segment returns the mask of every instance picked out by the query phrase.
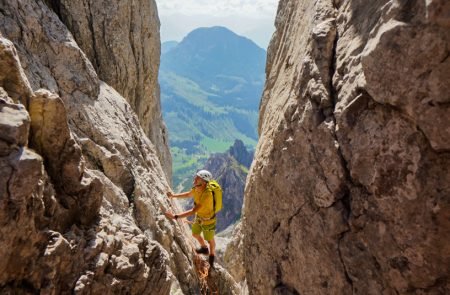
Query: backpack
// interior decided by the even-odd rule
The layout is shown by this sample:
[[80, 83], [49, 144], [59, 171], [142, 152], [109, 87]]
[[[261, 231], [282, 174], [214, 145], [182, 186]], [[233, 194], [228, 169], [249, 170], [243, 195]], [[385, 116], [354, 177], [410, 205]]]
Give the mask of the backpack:
[[213, 201], [214, 215], [222, 209], [222, 189], [218, 182], [215, 180], [211, 180], [210, 182], [209, 180], [207, 187], [211, 190], [213, 197]]

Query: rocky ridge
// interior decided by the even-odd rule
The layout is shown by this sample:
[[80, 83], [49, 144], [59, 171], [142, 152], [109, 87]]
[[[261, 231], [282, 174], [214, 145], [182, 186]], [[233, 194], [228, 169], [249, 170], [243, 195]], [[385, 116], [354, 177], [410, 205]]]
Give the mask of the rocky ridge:
[[276, 19], [276, 31], [269, 46], [266, 72], [267, 78], [261, 105], [259, 127], [260, 138], [246, 186], [242, 234], [245, 271], [250, 294], [445, 294], [450, 292], [450, 249], [447, 242], [450, 237], [450, 206], [448, 197], [450, 192], [450, 115], [450, 58], [450, 35], [449, 2], [442, 0], [418, 1], [305, 1], [281, 0]]
[[[126, 99], [108, 84], [102, 81], [93, 65], [58, 15], [42, 1], [0, 1], [0, 252], [0, 292], [8, 294], [168, 294], [179, 287], [184, 294], [198, 294], [200, 288], [192, 264], [192, 252], [184, 226], [167, 220], [161, 211], [171, 206], [163, 195], [168, 185], [155, 145], [148, 139], [139, 119]], [[216, 276], [221, 293], [236, 293], [233, 282], [219, 267]], [[146, 11], [150, 15], [155, 15], [156, 11]], [[152, 79], [158, 74], [151, 71]], [[113, 30], [104, 34], [116, 34]], [[160, 114], [150, 115], [156, 119]]]
[[253, 160], [253, 153], [252, 151], [248, 151], [244, 144], [241, 140], [235, 140], [234, 145], [229, 148], [228, 153], [231, 156], [239, 163], [248, 169], [249, 169]]
[[242, 141], [236, 140], [233, 146], [225, 153], [217, 153], [212, 155], [207, 161], [204, 168], [212, 173], [213, 176], [221, 186], [223, 191], [223, 209], [218, 213], [217, 222], [217, 231], [221, 231], [236, 222], [240, 219], [243, 201], [244, 189], [248, 169], [252, 159], [252, 153], [248, 152]]

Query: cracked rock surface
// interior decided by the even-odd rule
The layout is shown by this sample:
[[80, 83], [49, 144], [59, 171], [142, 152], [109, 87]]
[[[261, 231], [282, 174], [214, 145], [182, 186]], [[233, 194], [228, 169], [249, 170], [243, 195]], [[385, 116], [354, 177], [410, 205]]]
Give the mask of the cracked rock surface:
[[159, 85], [157, 79], [160, 60], [160, 50], [159, 21], [155, 0], [114, 1], [106, 0], [64, 0], [62, 1], [49, 1], [52, 7], [73, 35], [75, 40], [92, 64], [101, 80], [105, 81], [124, 97], [138, 116], [140, 124], [149, 138], [154, 144], [159, 159], [168, 179], [171, 179], [171, 157], [168, 147], [168, 140], [167, 131], [161, 117], [160, 94]]
[[329, 0], [307, 1], [281, 0], [276, 19], [276, 31], [269, 46], [266, 74], [267, 78], [260, 109], [259, 133], [260, 138], [246, 186], [242, 234], [245, 271], [250, 294], [446, 294], [450, 292], [450, 143], [450, 65], [450, 24], [448, 0], [396, 1]]
[[[57, 1], [0, 1], [0, 279], [0, 294], [168, 294], [175, 292], [186, 294], [198, 294], [200, 287], [193, 266], [192, 250], [186, 228], [182, 223], [171, 222], [161, 212], [171, 206], [164, 195], [169, 186], [155, 144], [148, 137], [130, 103], [110, 85], [102, 80], [91, 62], [60, 18], [47, 4]], [[221, 294], [233, 294], [234, 283], [224, 269], [216, 277]], [[151, 27], [152, 32], [157, 34], [158, 27]], [[154, 116], [160, 116], [156, 110]]]

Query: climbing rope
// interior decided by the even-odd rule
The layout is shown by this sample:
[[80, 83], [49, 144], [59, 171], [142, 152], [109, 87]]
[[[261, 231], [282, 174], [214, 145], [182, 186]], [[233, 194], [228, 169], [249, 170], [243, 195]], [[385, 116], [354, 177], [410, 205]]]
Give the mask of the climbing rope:
[[[200, 289], [202, 295], [219, 295], [217, 284], [211, 279], [210, 272], [211, 267], [207, 261], [203, 259], [200, 255], [196, 253], [195, 248], [195, 242], [192, 237], [188, 241], [188, 243], [191, 247], [193, 254], [193, 258], [194, 268], [196, 272], [199, 281]], [[189, 224], [195, 223], [186, 219], [177, 219], [176, 222], [183, 222]], [[172, 199], [168, 199], [172, 208], [176, 208], [175, 204], [174, 204]], [[165, 212], [165, 208], [161, 207], [161, 211]]]

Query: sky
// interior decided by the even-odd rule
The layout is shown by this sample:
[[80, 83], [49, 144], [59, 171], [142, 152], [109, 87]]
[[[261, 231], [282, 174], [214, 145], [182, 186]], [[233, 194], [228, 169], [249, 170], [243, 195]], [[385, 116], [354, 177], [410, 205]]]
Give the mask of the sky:
[[191, 31], [199, 27], [224, 26], [230, 29], [239, 35], [249, 38], [261, 47], [266, 49], [274, 30], [274, 22], [278, 4], [278, 0], [156, 0], [161, 24], [161, 42], [174, 40], [179, 42]]

